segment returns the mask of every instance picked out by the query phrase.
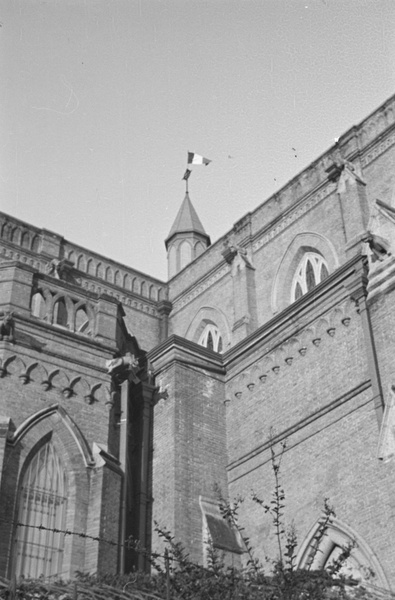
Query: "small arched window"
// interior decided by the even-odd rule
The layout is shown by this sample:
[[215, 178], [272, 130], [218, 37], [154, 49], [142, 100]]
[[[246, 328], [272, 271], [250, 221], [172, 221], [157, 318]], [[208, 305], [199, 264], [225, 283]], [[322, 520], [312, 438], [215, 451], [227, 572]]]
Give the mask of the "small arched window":
[[291, 294], [291, 300], [292, 302], [298, 299], [303, 295], [310, 291], [315, 287], [329, 275], [328, 267], [326, 261], [320, 254], [312, 252], [307, 252], [304, 255], [298, 266], [293, 280]]
[[38, 578], [42, 576], [47, 577], [61, 575], [64, 542], [65, 538], [64, 534], [55, 532], [65, 529], [65, 524], [67, 501], [67, 484], [65, 471], [51, 441], [43, 446], [33, 457], [23, 477], [19, 495], [19, 503], [18, 526], [16, 530], [15, 551], [16, 576]]
[[46, 315], [46, 305], [45, 300], [41, 292], [37, 292], [32, 296], [31, 305], [31, 311], [32, 315], [40, 319], [44, 319]]
[[204, 346], [210, 350], [221, 353], [223, 350], [223, 344], [222, 337], [218, 328], [214, 324], [210, 323], [205, 326], [205, 327], [199, 339], [198, 343], [203, 346]]
[[68, 327], [68, 316], [66, 304], [64, 298], [60, 298], [56, 303], [54, 307], [53, 322], [55, 324], [64, 327]]

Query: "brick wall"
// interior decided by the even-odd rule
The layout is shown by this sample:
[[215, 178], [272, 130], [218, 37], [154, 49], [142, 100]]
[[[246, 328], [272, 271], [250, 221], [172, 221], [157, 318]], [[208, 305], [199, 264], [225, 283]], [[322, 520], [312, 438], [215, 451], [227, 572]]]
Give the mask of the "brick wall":
[[[203, 551], [202, 535], [203, 527], [202, 515], [199, 503], [199, 495], [216, 498], [214, 487], [218, 485], [226, 495], [225, 463], [226, 459], [225, 415], [223, 384], [220, 376], [213, 376], [202, 368], [196, 368], [176, 362], [167, 366], [163, 365], [158, 379], [162, 389], [166, 389], [169, 397], [160, 401], [155, 408], [154, 424], [153, 475], [153, 517], [163, 526], [169, 529], [188, 550], [192, 559], [202, 561]], [[161, 547], [156, 535], [153, 541], [153, 548]]]

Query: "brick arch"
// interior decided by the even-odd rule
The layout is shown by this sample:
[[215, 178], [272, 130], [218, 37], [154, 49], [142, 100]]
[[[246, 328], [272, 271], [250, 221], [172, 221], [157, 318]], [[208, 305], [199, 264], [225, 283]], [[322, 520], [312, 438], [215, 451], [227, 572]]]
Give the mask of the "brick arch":
[[10, 239], [12, 232], [12, 226], [10, 222], [6, 221], [5, 221], [2, 226], [1, 235], [2, 238], [6, 240]]
[[15, 227], [12, 229], [11, 238], [10, 242], [11, 241], [16, 244], [20, 245], [21, 243], [21, 237], [22, 233], [20, 228], [19, 227]]
[[94, 260], [91, 257], [89, 260], [88, 258], [86, 270], [87, 274], [92, 275], [94, 276], [96, 273], [96, 269]]
[[[65, 410], [57, 403], [33, 414], [20, 425], [10, 438], [10, 447], [9, 456], [6, 468], [9, 472], [6, 480], [13, 483], [7, 487], [3, 497], [7, 520], [2, 533], [8, 535], [6, 539], [14, 540], [11, 523], [17, 520], [19, 505], [18, 501], [20, 488], [23, 478], [32, 458], [44, 444], [51, 442], [62, 461], [65, 470], [67, 474], [67, 489], [68, 502], [66, 516], [65, 529], [71, 530], [76, 529], [76, 522], [79, 530], [86, 530], [89, 509], [86, 500], [89, 494], [89, 469], [94, 463], [92, 453], [81, 431]], [[63, 565], [61, 573], [62, 577], [70, 577], [74, 575], [75, 566], [85, 554], [85, 541], [77, 536], [70, 537], [65, 544], [63, 556]]]
[[83, 254], [81, 254], [78, 256], [77, 265], [77, 269], [85, 272], [86, 263], [85, 262], [85, 258]]
[[104, 267], [101, 261], [97, 264], [96, 271], [96, 277], [103, 279], [104, 279]]
[[208, 306], [200, 308], [185, 332], [184, 337], [197, 343], [206, 325], [210, 323], [217, 326], [221, 334], [223, 342], [223, 351], [226, 351], [229, 347], [231, 343], [231, 333], [228, 321], [225, 315], [220, 309]]
[[110, 283], [113, 283], [113, 272], [111, 268], [111, 267], [108, 266], [105, 271], [105, 280]]
[[22, 234], [21, 239], [21, 244], [22, 248], [30, 249], [31, 242], [30, 241], [30, 234], [28, 231], [24, 231]]
[[132, 288], [132, 280], [129, 274], [127, 272], [124, 276], [123, 281], [123, 285], [124, 289], [130, 290], [131, 292]]
[[117, 286], [121, 287], [122, 285], [122, 275], [120, 271], [118, 270], [116, 270], [114, 276], [114, 284]]
[[149, 296], [148, 294], [149, 299], [153, 300], [157, 300], [157, 290], [154, 284], [151, 284], [149, 287]]
[[339, 265], [339, 259], [333, 244], [323, 235], [313, 232], [304, 232], [296, 235], [289, 245], [282, 258], [273, 281], [271, 299], [271, 306], [274, 315], [288, 306], [291, 302], [291, 287], [294, 274], [299, 263], [306, 252], [315, 252], [322, 255], [328, 265], [329, 273], [333, 272]]

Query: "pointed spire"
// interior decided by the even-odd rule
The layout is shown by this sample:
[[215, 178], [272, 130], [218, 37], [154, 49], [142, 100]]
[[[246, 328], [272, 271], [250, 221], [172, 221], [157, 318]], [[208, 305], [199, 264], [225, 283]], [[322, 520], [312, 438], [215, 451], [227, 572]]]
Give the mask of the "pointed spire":
[[187, 192], [185, 196], [169, 234], [165, 241], [166, 247], [174, 236], [178, 234], [193, 233], [206, 238], [207, 245], [210, 245], [210, 238], [206, 233]]
[[206, 250], [210, 244], [210, 238], [207, 234], [194, 208], [187, 192], [185, 196], [169, 234], [165, 241], [168, 258], [168, 273], [170, 279]]

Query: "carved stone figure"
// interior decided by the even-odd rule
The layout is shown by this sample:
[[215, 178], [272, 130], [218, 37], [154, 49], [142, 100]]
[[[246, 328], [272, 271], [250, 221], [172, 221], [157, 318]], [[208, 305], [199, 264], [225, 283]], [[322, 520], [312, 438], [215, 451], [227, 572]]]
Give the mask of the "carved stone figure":
[[13, 318], [14, 312], [8, 312], [4, 314], [2, 321], [0, 325], [0, 340], [14, 341], [15, 337], [15, 323]]
[[134, 383], [139, 383], [139, 379], [137, 376], [137, 371], [139, 367], [139, 363], [137, 358], [128, 351], [124, 356], [122, 356], [106, 361], [106, 366], [108, 374], [112, 376], [118, 376], [125, 372], [126, 376], [129, 376]]

